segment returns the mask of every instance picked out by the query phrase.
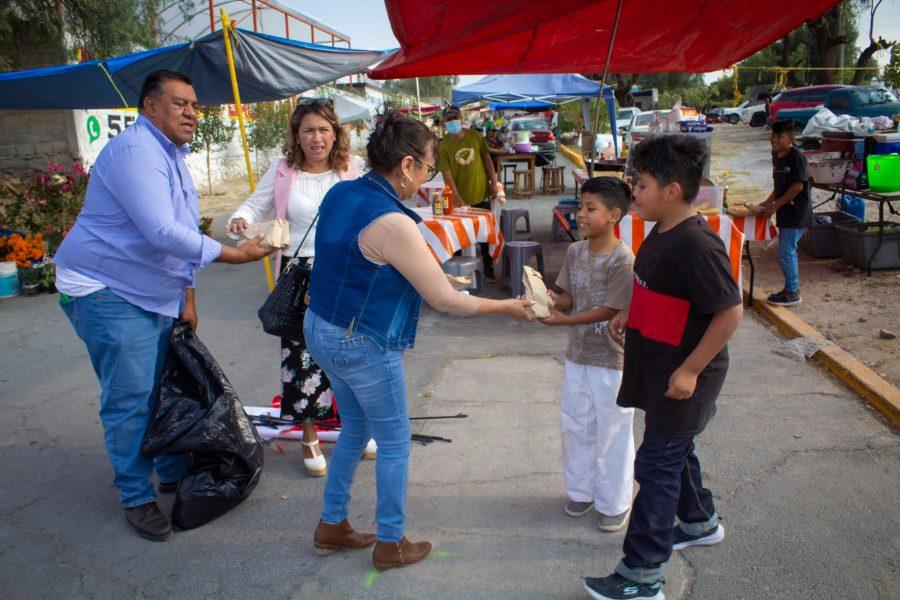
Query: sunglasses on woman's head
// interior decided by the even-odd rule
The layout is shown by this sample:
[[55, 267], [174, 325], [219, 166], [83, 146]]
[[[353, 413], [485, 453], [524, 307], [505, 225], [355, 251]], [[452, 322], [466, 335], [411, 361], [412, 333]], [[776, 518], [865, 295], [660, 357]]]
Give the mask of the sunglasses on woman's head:
[[295, 112], [304, 107], [310, 107], [333, 106], [333, 98], [308, 98], [302, 97], [298, 99]]

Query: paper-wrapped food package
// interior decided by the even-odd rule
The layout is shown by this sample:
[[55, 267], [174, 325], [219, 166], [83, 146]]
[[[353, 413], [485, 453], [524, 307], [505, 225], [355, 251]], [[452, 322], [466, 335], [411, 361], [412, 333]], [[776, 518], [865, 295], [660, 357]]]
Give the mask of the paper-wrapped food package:
[[281, 250], [286, 248], [290, 245], [289, 224], [287, 220], [277, 218], [273, 220], [258, 222], [248, 227], [242, 234], [242, 239], [246, 241], [250, 240], [260, 235], [264, 236], [259, 245], [264, 248], [273, 248]]
[[445, 274], [447, 279], [453, 288], [453, 289], [457, 291], [462, 290], [468, 287], [471, 283], [471, 277], [450, 275], [451, 274]]
[[549, 308], [550, 300], [541, 274], [530, 266], [523, 266], [523, 282], [525, 289], [525, 299], [535, 303], [526, 309], [536, 318], [540, 319], [550, 317], [551, 314]]

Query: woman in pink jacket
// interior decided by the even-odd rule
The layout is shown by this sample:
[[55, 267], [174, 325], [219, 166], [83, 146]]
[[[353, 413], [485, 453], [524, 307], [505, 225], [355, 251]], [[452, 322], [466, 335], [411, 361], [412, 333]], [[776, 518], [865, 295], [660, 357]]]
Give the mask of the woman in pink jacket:
[[[288, 261], [281, 256], [292, 257], [308, 229], [309, 233], [299, 251], [297, 261], [309, 265], [314, 257], [316, 227], [313, 222], [324, 196], [336, 182], [361, 176], [364, 164], [362, 159], [351, 154], [348, 135], [339, 122], [330, 99], [301, 99], [290, 120], [283, 150], [284, 158], [272, 164], [255, 191], [233, 214], [227, 223], [227, 233], [239, 234], [253, 223], [271, 218], [281, 218], [289, 221], [291, 245], [276, 256], [276, 272], [281, 273]], [[321, 452], [314, 426], [315, 421], [336, 416], [332, 390], [325, 374], [310, 356], [304, 343], [282, 339], [281, 386], [281, 418], [302, 422], [304, 430], [304, 462], [308, 475], [324, 476], [327, 462]], [[374, 446], [367, 448], [366, 457], [374, 459]]]

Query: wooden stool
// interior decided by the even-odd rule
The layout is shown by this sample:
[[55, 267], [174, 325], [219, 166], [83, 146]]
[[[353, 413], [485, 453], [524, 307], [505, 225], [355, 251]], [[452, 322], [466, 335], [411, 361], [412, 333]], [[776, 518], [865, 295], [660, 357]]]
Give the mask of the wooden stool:
[[563, 193], [565, 189], [563, 181], [563, 177], [564, 167], [546, 166], [542, 168], [542, 194], [552, 194]]
[[514, 186], [516, 167], [515, 163], [509, 162], [503, 162], [502, 165], [502, 173], [501, 177], [504, 190], [509, 186]]
[[514, 195], [519, 198], [531, 197], [534, 193], [534, 173], [529, 170], [515, 170], [515, 176]]

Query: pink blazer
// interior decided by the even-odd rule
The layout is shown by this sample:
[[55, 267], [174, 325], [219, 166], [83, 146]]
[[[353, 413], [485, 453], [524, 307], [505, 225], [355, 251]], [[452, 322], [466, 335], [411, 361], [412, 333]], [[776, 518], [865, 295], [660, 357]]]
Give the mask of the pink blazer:
[[[286, 219], [292, 184], [296, 174], [295, 169], [288, 165], [286, 159], [282, 158], [277, 168], [274, 186], [274, 196], [275, 216], [282, 219]], [[347, 170], [337, 173], [341, 181], [356, 179], [362, 174], [352, 156]], [[280, 272], [282, 259], [282, 251], [277, 251], [276, 256], [275, 274], [276, 278]]]

